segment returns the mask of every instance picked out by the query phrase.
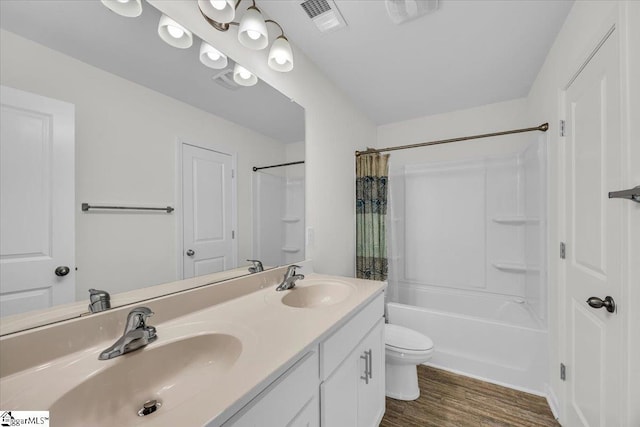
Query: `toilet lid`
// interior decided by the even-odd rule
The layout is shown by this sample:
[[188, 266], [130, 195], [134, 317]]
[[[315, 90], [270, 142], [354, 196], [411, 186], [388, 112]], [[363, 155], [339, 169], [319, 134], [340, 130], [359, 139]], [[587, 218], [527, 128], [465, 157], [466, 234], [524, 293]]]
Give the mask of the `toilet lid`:
[[425, 335], [411, 329], [396, 325], [389, 324], [385, 324], [385, 344], [388, 346], [400, 349], [409, 350], [429, 350], [433, 348], [433, 341]]

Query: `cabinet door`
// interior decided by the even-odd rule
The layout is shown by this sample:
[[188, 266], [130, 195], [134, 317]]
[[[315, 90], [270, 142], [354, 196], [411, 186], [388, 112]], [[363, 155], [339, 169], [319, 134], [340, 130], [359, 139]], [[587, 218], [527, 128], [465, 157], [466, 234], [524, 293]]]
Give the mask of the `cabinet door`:
[[358, 384], [358, 419], [357, 426], [362, 427], [369, 427], [378, 426], [382, 419], [385, 409], [385, 373], [384, 330], [384, 319], [380, 319], [376, 325], [363, 341], [359, 347], [360, 351], [359, 356], [364, 356], [364, 358], [358, 358], [361, 362], [361, 373], [366, 372], [367, 380], [359, 379]]
[[359, 378], [361, 374], [359, 353], [354, 350], [321, 386], [321, 399], [322, 403], [321, 414], [321, 425], [324, 427], [357, 427], [358, 387]]
[[288, 427], [318, 427], [320, 424], [319, 407], [319, 403], [317, 394], [312, 397], [312, 398], [287, 426]]
[[[318, 370], [319, 364], [318, 353], [314, 351], [307, 354], [291, 368], [264, 390], [251, 402], [223, 425], [223, 427], [282, 427], [286, 426], [297, 427], [318, 427]], [[313, 416], [317, 417], [314, 423]]]

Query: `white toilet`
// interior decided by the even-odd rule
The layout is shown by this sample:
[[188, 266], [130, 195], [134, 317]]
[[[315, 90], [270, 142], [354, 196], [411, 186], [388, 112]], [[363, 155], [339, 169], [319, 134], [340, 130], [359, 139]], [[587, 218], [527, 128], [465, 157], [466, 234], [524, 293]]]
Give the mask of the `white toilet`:
[[434, 350], [433, 341], [428, 337], [414, 330], [397, 325], [385, 324], [385, 338], [386, 396], [400, 400], [416, 400], [420, 395], [417, 376], [417, 365], [425, 362], [431, 358]]

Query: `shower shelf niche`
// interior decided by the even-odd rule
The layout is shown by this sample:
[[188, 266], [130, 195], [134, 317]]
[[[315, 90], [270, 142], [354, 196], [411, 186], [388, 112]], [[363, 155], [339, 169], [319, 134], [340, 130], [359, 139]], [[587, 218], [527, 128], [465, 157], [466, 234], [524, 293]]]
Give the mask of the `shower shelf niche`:
[[286, 223], [295, 223], [300, 221], [300, 218], [298, 217], [292, 217], [288, 216], [286, 217], [282, 217], [281, 220]]
[[300, 251], [300, 248], [294, 247], [282, 247], [282, 251], [288, 253], [296, 253]]
[[514, 225], [521, 225], [529, 223], [539, 223], [539, 218], [533, 218], [521, 216], [499, 216], [492, 219], [495, 223], [501, 224]]
[[492, 263], [493, 267], [499, 270], [507, 272], [522, 273], [529, 271], [539, 271], [539, 268], [528, 266], [524, 264], [520, 263], [515, 263], [501, 262], [499, 263]]

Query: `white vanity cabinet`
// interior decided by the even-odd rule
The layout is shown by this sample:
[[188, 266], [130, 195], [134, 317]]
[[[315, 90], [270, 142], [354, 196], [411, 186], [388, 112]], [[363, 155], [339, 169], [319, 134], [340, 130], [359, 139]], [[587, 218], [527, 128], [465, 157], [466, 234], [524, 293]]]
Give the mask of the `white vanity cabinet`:
[[384, 298], [382, 292], [331, 334], [316, 345], [314, 351], [310, 351], [224, 424], [223, 427], [371, 427], [378, 426], [384, 413], [385, 405], [384, 336]]
[[384, 321], [382, 317], [368, 334], [321, 385], [321, 425], [327, 427], [347, 427], [351, 426], [366, 427], [378, 426], [384, 413], [385, 405], [384, 338]]
[[321, 426], [326, 427], [370, 427], [377, 426], [381, 420], [385, 409], [384, 332], [384, 302], [383, 295], [379, 295], [341, 328], [320, 344], [321, 406]]
[[223, 427], [285, 427], [319, 427], [319, 401], [318, 354], [316, 350], [308, 353], [255, 398], [244, 408], [223, 425]]

